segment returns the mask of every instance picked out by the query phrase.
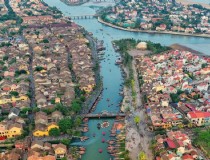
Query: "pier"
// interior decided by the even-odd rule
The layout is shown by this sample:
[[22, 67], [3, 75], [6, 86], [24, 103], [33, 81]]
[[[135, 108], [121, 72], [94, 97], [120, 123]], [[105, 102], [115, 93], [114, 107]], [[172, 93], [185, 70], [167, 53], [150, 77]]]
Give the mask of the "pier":
[[82, 117], [87, 118], [113, 118], [119, 117], [123, 117], [127, 116], [123, 113], [101, 113], [97, 114], [89, 113], [90, 114], [85, 114], [81, 115]]

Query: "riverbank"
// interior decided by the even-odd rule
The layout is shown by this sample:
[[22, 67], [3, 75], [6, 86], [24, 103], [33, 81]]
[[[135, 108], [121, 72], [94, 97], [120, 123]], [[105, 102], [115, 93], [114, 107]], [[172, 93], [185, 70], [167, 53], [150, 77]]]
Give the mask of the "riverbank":
[[66, 4], [66, 5], [73, 6], [78, 6], [83, 4], [89, 2], [89, 0], [81, 2], [75, 3], [70, 3], [70, 2], [66, 0], [62, 0], [60, 1]]
[[89, 43], [91, 50], [93, 62], [95, 75], [95, 79], [96, 85], [95, 89], [89, 96], [83, 104], [83, 108], [82, 113], [85, 114], [89, 113], [95, 105], [99, 99], [100, 96], [103, 90], [103, 85], [102, 80], [100, 74], [100, 69], [98, 56], [97, 51], [97, 46], [95, 41], [93, 37], [88, 34], [89, 33], [84, 30], [83, 29], [83, 34], [85, 34], [85, 36], [89, 42]]
[[210, 2], [209, 4], [207, 4], [200, 2], [193, 2], [193, 0], [176, 0], [177, 3], [180, 3], [186, 6], [194, 4], [199, 4], [206, 8], [210, 9], [210, 4], [209, 6]]
[[201, 56], [209, 57], [210, 55], [207, 55], [203, 53], [192, 49], [183, 45], [178, 44], [174, 44], [170, 46], [171, 48], [177, 50], [181, 50], [182, 52], [182, 50], [191, 52], [192, 53], [196, 55]]
[[210, 35], [204, 34], [194, 34], [182, 33], [178, 32], [166, 31], [157, 31], [147, 30], [131, 29], [125, 28], [118, 26], [112, 24], [104, 21], [99, 17], [98, 18], [98, 22], [111, 27], [114, 28], [121, 30], [132, 32], [139, 32], [151, 34], [168, 34], [173, 35], [188, 36], [197, 37], [210, 38]]

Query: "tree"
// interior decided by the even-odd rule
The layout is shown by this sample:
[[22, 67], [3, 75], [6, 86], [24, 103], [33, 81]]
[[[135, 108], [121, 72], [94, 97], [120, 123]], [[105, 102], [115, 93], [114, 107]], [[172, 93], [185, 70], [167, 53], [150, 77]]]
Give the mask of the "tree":
[[141, 160], [147, 160], [147, 157], [145, 153], [141, 151], [140, 150], [139, 157], [138, 159]]
[[36, 66], [35, 71], [40, 71], [44, 69], [44, 68], [40, 66]]
[[178, 103], [180, 101], [179, 96], [178, 94], [171, 93], [170, 96], [172, 100], [173, 103]]
[[62, 143], [67, 146], [69, 146], [71, 141], [70, 139], [62, 139], [61, 142]]
[[134, 122], [137, 124], [140, 123], [140, 117], [139, 116], [135, 116], [134, 118]]
[[60, 134], [60, 129], [56, 128], [52, 128], [51, 130], [50, 128], [49, 135], [52, 136], [59, 136]]
[[49, 43], [49, 40], [47, 39], [43, 39], [43, 41], [41, 42], [45, 43]]
[[78, 113], [80, 110], [81, 112], [82, 107], [81, 102], [77, 100], [74, 100], [71, 105], [71, 108], [73, 112]]
[[81, 117], [76, 117], [75, 122], [74, 120], [74, 125], [75, 127], [79, 127], [81, 125], [82, 121]]
[[178, 128], [180, 129], [184, 127], [184, 125], [182, 124], [178, 124]]
[[62, 132], [67, 133], [67, 130], [72, 128], [73, 127], [73, 123], [72, 119], [68, 118], [63, 118], [65, 119], [61, 119], [58, 124], [61, 131]]
[[205, 68], [209, 65], [207, 63], [203, 63], [202, 66], [202, 68]]
[[15, 91], [11, 91], [10, 94], [11, 95], [16, 97], [20, 94], [19, 93]]
[[[7, 56], [9, 55], [5, 55], [4, 57], [3, 55], [3, 61], [7, 61], [9, 57]], [[2, 44], [1, 43], [1, 45], [2, 45]]]

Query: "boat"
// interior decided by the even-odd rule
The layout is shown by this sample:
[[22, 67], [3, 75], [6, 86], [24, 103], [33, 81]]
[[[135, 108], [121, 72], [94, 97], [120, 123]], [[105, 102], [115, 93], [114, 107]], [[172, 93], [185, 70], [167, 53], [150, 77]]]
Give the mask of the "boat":
[[101, 124], [99, 122], [97, 125], [98, 130], [99, 129], [101, 128]]
[[114, 140], [110, 140], [106, 143], [110, 144], [114, 144], [116, 142]]
[[110, 122], [107, 121], [103, 122], [101, 126], [102, 128], [106, 128], [109, 127], [109, 123]]
[[84, 141], [90, 138], [88, 137], [84, 136], [79, 139], [82, 141]]
[[87, 149], [83, 147], [79, 147], [80, 151], [85, 151]]
[[83, 130], [83, 132], [88, 132], [89, 128], [88, 130], [88, 127], [84, 127]]
[[99, 50], [98, 55], [104, 55], [106, 53], [104, 51], [100, 51]]
[[116, 136], [116, 134], [110, 134], [111, 138], [112, 137]]
[[85, 154], [85, 151], [79, 151], [79, 153], [80, 155]]

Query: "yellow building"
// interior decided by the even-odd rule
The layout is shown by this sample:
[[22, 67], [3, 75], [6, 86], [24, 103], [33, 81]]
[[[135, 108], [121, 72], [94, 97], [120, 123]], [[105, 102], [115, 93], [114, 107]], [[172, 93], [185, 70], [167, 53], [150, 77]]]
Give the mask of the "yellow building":
[[0, 136], [3, 137], [1, 136], [6, 136], [8, 138], [13, 138], [13, 137], [21, 135], [23, 130], [22, 125], [18, 123], [7, 124], [6, 122], [2, 122], [1, 124], [0, 122]]
[[82, 88], [82, 90], [83, 90], [87, 93], [91, 93], [89, 92], [93, 91], [93, 89], [95, 85], [89, 85], [87, 86]]
[[154, 88], [156, 91], [157, 92], [158, 92], [164, 89], [166, 87], [162, 85], [157, 85], [159, 86], [155, 86]]
[[12, 103], [18, 101], [27, 101], [29, 99], [28, 96], [24, 95], [23, 96], [17, 97], [13, 97], [10, 99], [1, 99], [0, 101], [0, 105], [3, 104]]
[[41, 124], [36, 124], [35, 131], [33, 133], [34, 136], [39, 137], [45, 136], [49, 136], [49, 131], [54, 128], [59, 128], [59, 126], [55, 123], [51, 123], [47, 125]]
[[55, 99], [55, 103], [60, 103], [61, 102], [59, 97], [56, 97]]

